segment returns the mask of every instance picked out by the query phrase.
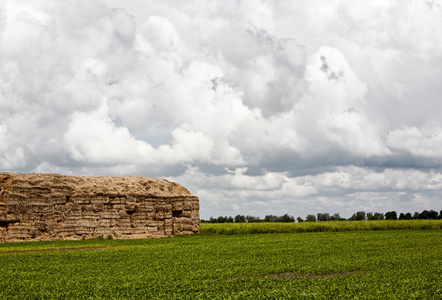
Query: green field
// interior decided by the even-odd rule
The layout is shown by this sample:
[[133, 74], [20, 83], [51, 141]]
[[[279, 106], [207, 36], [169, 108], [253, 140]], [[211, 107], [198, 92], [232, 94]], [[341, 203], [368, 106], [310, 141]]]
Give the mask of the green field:
[[[137, 299], [393, 299], [442, 299], [442, 231], [438, 229], [368, 230], [331, 230], [327, 232], [307, 232], [260, 234], [240, 234], [220, 235], [212, 232], [203, 224], [200, 235], [146, 240], [89, 240], [70, 242], [33, 242], [0, 244], [0, 299], [120, 299], [124, 298]], [[433, 221], [436, 225], [442, 221]], [[226, 224], [214, 224], [222, 227]]]

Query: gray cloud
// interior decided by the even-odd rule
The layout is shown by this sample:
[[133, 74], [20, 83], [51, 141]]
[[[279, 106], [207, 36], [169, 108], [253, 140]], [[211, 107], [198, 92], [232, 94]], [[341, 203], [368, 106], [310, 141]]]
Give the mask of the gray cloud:
[[350, 214], [361, 209], [374, 211], [438, 209], [442, 160], [441, 86], [439, 80], [442, 63], [442, 10], [437, 0], [427, 4], [421, 1], [357, 3], [346, 1], [269, 1], [263, 0], [206, 2], [195, 0], [191, 4], [172, 0], [153, 3], [142, 1], [41, 1], [37, 2], [7, 0], [0, 3], [0, 169], [7, 171], [161, 176], [183, 183], [202, 199], [202, 218], [218, 215], [288, 213], [301, 216], [322, 211]]

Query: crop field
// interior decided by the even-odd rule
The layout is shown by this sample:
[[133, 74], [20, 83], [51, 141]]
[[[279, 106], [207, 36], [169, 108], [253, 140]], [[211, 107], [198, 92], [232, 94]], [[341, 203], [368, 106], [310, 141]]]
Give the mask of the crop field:
[[241, 234], [274, 233], [289, 233], [312, 232], [324, 232], [347, 231], [374, 230], [391, 230], [414, 229], [442, 229], [442, 220], [380, 220], [378, 221], [328, 221], [324, 222], [282, 223], [223, 223], [219, 224], [207, 223], [202, 223], [200, 230], [202, 234], [220, 234], [224, 235]]
[[237, 231], [223, 235], [210, 230], [203, 224], [200, 235], [144, 240], [97, 240], [11, 243], [0, 244], [0, 299], [260, 299], [442, 299], [442, 230], [433, 228], [442, 221], [434, 221], [433, 226], [416, 229], [388, 230], [334, 230], [315, 232], [263, 233], [247, 234]]

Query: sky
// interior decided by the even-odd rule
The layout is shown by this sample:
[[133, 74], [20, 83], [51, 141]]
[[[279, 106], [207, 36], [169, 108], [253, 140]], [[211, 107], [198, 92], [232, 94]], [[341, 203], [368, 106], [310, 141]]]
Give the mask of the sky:
[[160, 1], [138, 0], [0, 0], [0, 172], [45, 172], [67, 174], [161, 177], [179, 183], [200, 198], [200, 218], [242, 215], [258, 216], [287, 214], [304, 218], [309, 214], [336, 213], [347, 218], [357, 211], [376, 212], [420, 212], [425, 209], [442, 210], [442, 0], [384, 0], [362, 1], [338, 0], [166, 0]]

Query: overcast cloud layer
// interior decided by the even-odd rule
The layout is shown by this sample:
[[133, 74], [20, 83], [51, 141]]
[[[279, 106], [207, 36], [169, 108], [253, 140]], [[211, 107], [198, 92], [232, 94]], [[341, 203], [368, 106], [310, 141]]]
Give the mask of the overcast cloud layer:
[[359, 210], [411, 212], [427, 209], [441, 210], [442, 172], [442, 0], [373, 1], [319, 0], [308, 1], [278, 0], [159, 1], [25, 0], [0, 0], [0, 170], [19, 172], [53, 172], [65, 174], [106, 175], [136, 175], [164, 177], [182, 184], [201, 199], [201, 216], [288, 214], [301, 217], [318, 212], [340, 213], [346, 217]]

